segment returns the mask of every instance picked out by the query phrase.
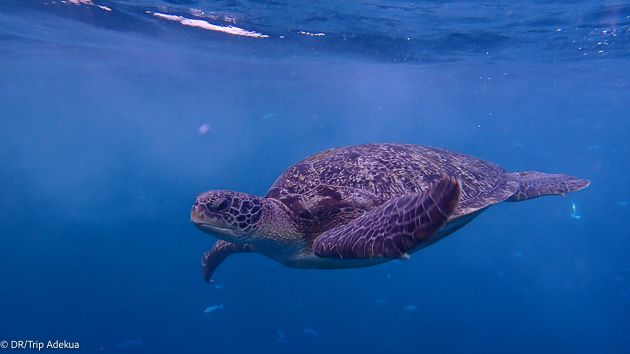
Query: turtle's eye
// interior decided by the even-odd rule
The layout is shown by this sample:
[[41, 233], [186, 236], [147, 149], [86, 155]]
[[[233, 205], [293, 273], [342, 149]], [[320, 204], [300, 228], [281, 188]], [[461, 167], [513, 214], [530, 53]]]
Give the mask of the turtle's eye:
[[223, 211], [229, 207], [231, 200], [228, 198], [220, 198], [218, 199], [212, 203], [212, 208], [220, 212]]

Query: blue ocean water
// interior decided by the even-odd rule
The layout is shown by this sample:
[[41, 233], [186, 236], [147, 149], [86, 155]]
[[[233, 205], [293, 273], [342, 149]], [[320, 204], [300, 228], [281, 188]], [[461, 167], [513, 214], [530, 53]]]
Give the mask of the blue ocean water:
[[[491, 353], [627, 353], [630, 347], [630, 138], [630, 5], [617, 1], [322, 1], [92, 0], [2, 0], [0, 12], [0, 341], [78, 342], [84, 352], [279, 353], [476, 352]], [[590, 188], [561, 197], [495, 205], [460, 231], [404, 261], [355, 270], [293, 270], [258, 255], [232, 255], [215, 273], [216, 284], [204, 283], [199, 267], [200, 257], [216, 240], [190, 224], [190, 209], [197, 194], [210, 189], [229, 189], [263, 196], [284, 168], [322, 149], [368, 142], [399, 142], [441, 147], [484, 158], [509, 170], [566, 173], [592, 180]], [[223, 304], [224, 308], [204, 313], [206, 308]]]

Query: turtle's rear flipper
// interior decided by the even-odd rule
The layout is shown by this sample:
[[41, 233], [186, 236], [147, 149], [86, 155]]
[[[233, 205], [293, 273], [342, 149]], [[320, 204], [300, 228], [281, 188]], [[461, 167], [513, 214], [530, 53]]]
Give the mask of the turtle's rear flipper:
[[230, 255], [238, 253], [249, 253], [253, 252], [253, 246], [249, 244], [236, 244], [221, 240], [219, 240], [214, 245], [211, 251], [204, 253], [201, 260], [201, 267], [205, 282], [210, 282], [214, 272], [223, 261]]
[[590, 185], [590, 181], [585, 179], [579, 179], [571, 175], [559, 174], [550, 174], [532, 171], [526, 172], [518, 172], [511, 174], [519, 184], [519, 189], [507, 200], [512, 202], [526, 200], [548, 195], [561, 195], [583, 189]]
[[389, 201], [373, 209], [362, 216], [345, 225], [326, 231], [315, 240], [313, 247], [315, 255], [324, 258], [374, 258], [379, 257], [396, 259], [406, 256], [408, 251], [425, 242], [427, 246], [436, 241], [430, 239], [446, 222], [457, 206], [461, 190], [459, 183], [455, 179], [446, 177], [424, 193], [404, 195]]

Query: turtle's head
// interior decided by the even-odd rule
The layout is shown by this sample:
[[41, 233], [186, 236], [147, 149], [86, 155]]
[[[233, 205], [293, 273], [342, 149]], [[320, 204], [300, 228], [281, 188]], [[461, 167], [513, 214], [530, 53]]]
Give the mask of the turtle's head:
[[257, 232], [258, 224], [263, 217], [265, 199], [263, 198], [243, 193], [223, 190], [216, 190], [203, 193], [197, 196], [191, 212], [191, 221], [200, 229], [205, 232], [230, 242], [239, 243], [251, 242], [250, 238]]

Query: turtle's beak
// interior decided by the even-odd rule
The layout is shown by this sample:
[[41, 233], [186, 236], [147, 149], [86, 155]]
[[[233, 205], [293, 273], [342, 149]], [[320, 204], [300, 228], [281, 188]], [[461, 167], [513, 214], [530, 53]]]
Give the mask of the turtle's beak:
[[204, 216], [208, 213], [207, 209], [204, 204], [195, 203], [192, 208], [191, 215], [191, 222], [192, 222], [197, 225], [198, 224], [202, 224], [206, 222], [206, 217]]
[[225, 222], [221, 216], [211, 213], [203, 203], [195, 203], [192, 208], [191, 213], [191, 222], [201, 230], [207, 233], [214, 234], [233, 235], [233, 228]]

